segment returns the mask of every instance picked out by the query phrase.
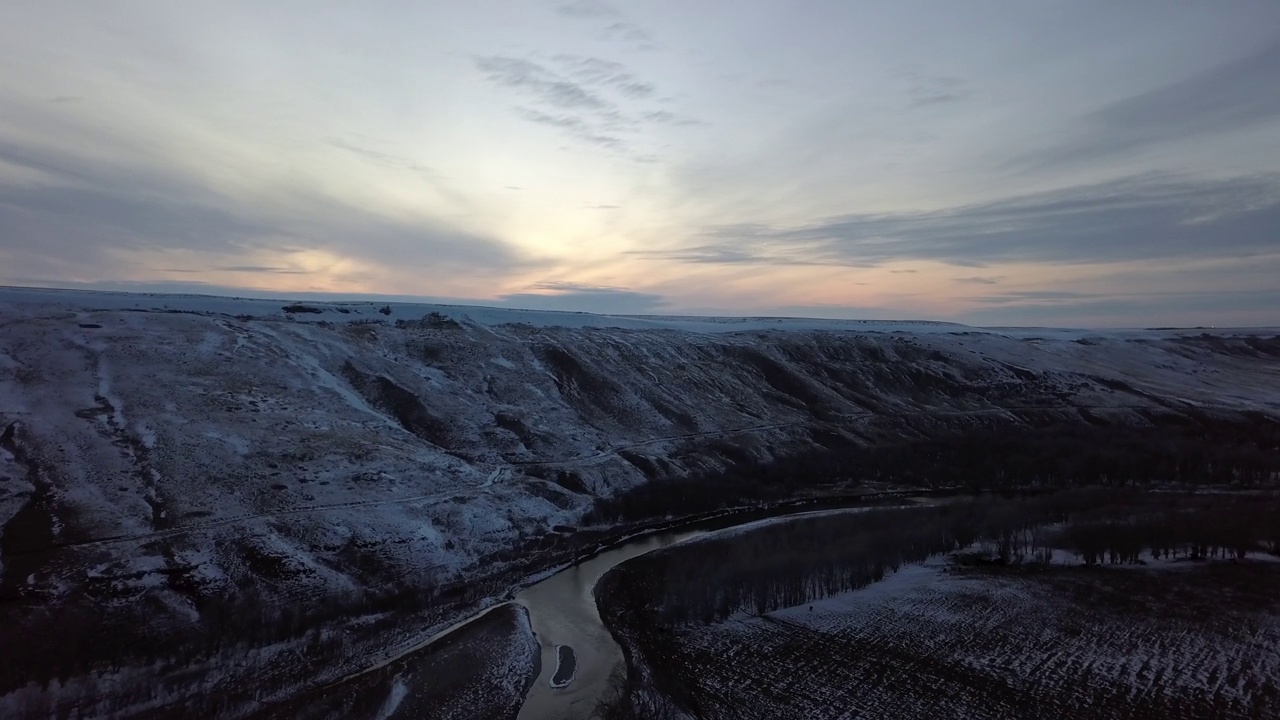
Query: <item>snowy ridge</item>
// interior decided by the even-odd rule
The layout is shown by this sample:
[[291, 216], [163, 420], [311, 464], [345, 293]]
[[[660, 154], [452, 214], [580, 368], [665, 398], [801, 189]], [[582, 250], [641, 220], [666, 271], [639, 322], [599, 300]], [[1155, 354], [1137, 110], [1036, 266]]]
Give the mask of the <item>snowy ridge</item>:
[[[636, 330], [670, 330], [694, 333], [724, 333], [771, 330], [930, 334], [935, 333], [981, 332], [1018, 337], [1069, 338], [1115, 335], [1127, 337], [1161, 337], [1204, 333], [1204, 328], [1157, 330], [1148, 329], [1106, 330], [1024, 327], [975, 328], [957, 323], [921, 320], [846, 320], [782, 317], [730, 317], [646, 315], [616, 315], [445, 304], [367, 301], [329, 301], [225, 297], [215, 296], [33, 288], [0, 286], [0, 310], [29, 311], [33, 308], [91, 311], [117, 310], [192, 313], [261, 319], [292, 319], [303, 322], [359, 323], [373, 321], [418, 320], [431, 312], [449, 319], [490, 327], [521, 325], [543, 328], [612, 328]], [[1280, 335], [1280, 328], [1214, 328], [1214, 335]]]
[[823, 433], [864, 439], [886, 437], [914, 418], [941, 429], [986, 420], [1018, 422], [1022, 412], [1052, 413], [1080, 421], [1080, 412], [1119, 418], [1200, 409], [1280, 415], [1280, 341], [1271, 330], [1106, 331], [982, 330], [944, 323], [630, 317], [398, 303], [321, 303], [0, 288], [0, 507], [0, 591], [37, 602], [130, 602], [142, 592], [155, 593], [176, 617], [189, 617], [197, 600], [249, 585], [282, 602], [394, 583], [434, 588], [501, 569], [501, 553], [558, 525], [577, 525], [593, 500], [659, 478], [715, 471], [733, 459], [762, 461], [815, 447]]
[[116, 310], [191, 313], [271, 319], [291, 318], [303, 322], [332, 322], [355, 323], [374, 321], [418, 320], [428, 313], [438, 313], [445, 318], [473, 323], [481, 326], [524, 325], [543, 328], [609, 328], [713, 333], [768, 329], [811, 330], [856, 330], [872, 332], [914, 331], [950, 331], [965, 327], [957, 324], [925, 321], [872, 321], [789, 318], [736, 318], [618, 315], [442, 304], [364, 301], [306, 301], [220, 297], [216, 296], [113, 292], [11, 287], [0, 286], [0, 308], [97, 311]]

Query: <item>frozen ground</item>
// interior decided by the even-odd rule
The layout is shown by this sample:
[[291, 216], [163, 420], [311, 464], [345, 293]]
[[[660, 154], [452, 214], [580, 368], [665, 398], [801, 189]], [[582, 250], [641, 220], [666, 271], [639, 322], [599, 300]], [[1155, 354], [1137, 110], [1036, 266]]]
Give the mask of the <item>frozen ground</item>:
[[[655, 466], [680, 474], [680, 457], [717, 442], [757, 456], [809, 443], [807, 430], [824, 423], [863, 429], [893, 415], [1005, 415], [1020, 408], [1086, 408], [1117, 413], [1195, 406], [1280, 411], [1280, 364], [1257, 348], [1275, 333], [1213, 331], [1073, 333], [986, 331], [949, 324], [838, 321], [632, 318], [448, 306], [382, 305], [299, 303], [322, 313], [282, 310], [295, 303], [203, 297], [10, 289], [0, 290], [0, 429], [11, 427], [23, 463], [11, 452], [0, 453], [0, 525], [27, 509], [20, 525], [34, 528], [4, 547], [7, 590], [54, 596], [89, 579], [115, 591], [180, 577], [193, 592], [213, 591], [243, 573], [261, 575], [297, 594], [367, 583], [369, 570], [355, 571], [353, 556], [376, 546], [381, 579], [434, 584], [463, 575], [482, 557], [525, 533], [575, 521], [589, 498], [643, 482]], [[62, 546], [76, 561], [57, 570], [31, 551]], [[1280, 341], [1262, 348], [1280, 354]]]
[[906, 568], [864, 589], [767, 615], [678, 630], [673, 639], [680, 651], [661, 660], [685, 671], [700, 718], [823, 718], [828, 717], [935, 718], [1276, 718], [1280, 700], [1280, 612], [1273, 599], [1280, 588], [1280, 569], [1273, 563], [1220, 561], [1160, 569], [1147, 567], [1057, 568], [1047, 571], [955, 570], [942, 558]]
[[363, 716], [379, 720], [407, 720], [417, 718], [449, 718], [453, 720], [498, 720], [515, 718], [527, 689], [539, 671], [538, 645], [530, 627], [526, 609], [509, 603], [494, 609], [450, 636], [448, 640], [341, 685], [253, 715], [257, 720], [342, 720]]
[[393, 588], [445, 589], [496, 574], [523, 557], [512, 548], [578, 522], [593, 500], [652, 480], [717, 470], [732, 459], [763, 460], [814, 447], [824, 432], [864, 440], [894, 436], [911, 419], [927, 418], [933, 427], [966, 426], [978, 419], [1018, 422], [1027, 412], [1079, 421], [1086, 414], [1135, 419], [1199, 408], [1228, 415], [1249, 412], [1280, 414], [1280, 344], [1276, 330], [1084, 331], [980, 329], [945, 323], [631, 317], [407, 304], [303, 302], [3, 288], [0, 292], [0, 588], [7, 626], [42, 633], [49, 608], [82, 607], [107, 617], [121, 609], [158, 621], [194, 622], [208, 602], [249, 590], [272, 604], [314, 605], [321, 599]]

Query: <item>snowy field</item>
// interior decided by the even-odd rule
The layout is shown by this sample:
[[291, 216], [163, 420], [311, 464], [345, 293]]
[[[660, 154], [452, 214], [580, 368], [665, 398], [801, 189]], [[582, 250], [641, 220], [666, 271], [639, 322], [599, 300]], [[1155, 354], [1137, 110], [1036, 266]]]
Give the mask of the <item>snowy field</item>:
[[[1058, 568], [1034, 572], [952, 568], [944, 557], [907, 567], [866, 588], [786, 610], [676, 631], [679, 656], [663, 660], [686, 668], [701, 717], [712, 718], [890, 718], [1141, 717], [1178, 719], [1276, 717], [1280, 691], [1280, 610], [1273, 601], [1280, 584], [1274, 563], [1258, 560], [1171, 564], [1161, 567]], [[1232, 601], [1223, 603], [1224, 587]]]
[[496, 720], [515, 719], [528, 687], [538, 673], [539, 653], [525, 609], [512, 603], [497, 608], [468, 625], [445, 642], [329, 690], [254, 716], [263, 720], [343, 720], [362, 716], [378, 720], [408, 720], [416, 718], [449, 718], [453, 720]]

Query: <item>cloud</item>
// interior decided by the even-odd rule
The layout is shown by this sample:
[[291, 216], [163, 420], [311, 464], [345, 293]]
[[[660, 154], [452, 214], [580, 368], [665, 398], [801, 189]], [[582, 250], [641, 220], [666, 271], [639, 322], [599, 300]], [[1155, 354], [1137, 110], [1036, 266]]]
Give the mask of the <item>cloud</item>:
[[603, 27], [597, 37], [604, 42], [628, 44], [634, 50], [649, 51], [657, 48], [652, 35], [645, 29], [634, 23], [623, 19], [624, 13], [612, 4], [598, 0], [574, 0], [556, 5], [556, 11], [561, 15], [580, 20], [613, 20]]
[[953, 278], [953, 282], [964, 284], [997, 285], [1003, 276], [994, 276], [990, 277], [978, 276], [971, 277]]
[[964, 321], [978, 325], [1039, 324], [1082, 327], [1189, 326], [1220, 323], [1223, 316], [1235, 318], [1234, 322], [1241, 326], [1260, 326], [1274, 327], [1280, 318], [1275, 309], [1280, 307], [1280, 291], [1239, 291], [1134, 293], [1076, 293], [1047, 291], [1039, 294], [1028, 293], [994, 296], [987, 305], [964, 313]]
[[1091, 300], [1106, 297], [1114, 297], [1114, 295], [1068, 291], [1018, 291], [983, 297], [972, 298], [972, 300], [983, 304], [996, 305], [1038, 303], [1055, 303], [1063, 301]]
[[633, 23], [620, 21], [612, 23], [604, 28], [601, 33], [600, 38], [606, 41], [619, 41], [646, 44], [652, 43], [653, 39], [652, 35], [647, 31]]
[[559, 14], [579, 18], [590, 18], [613, 17], [621, 14], [614, 6], [601, 0], [572, 0], [557, 5], [555, 9]]
[[[699, 121], [664, 110], [634, 109], [634, 103], [652, 99], [657, 89], [653, 83], [638, 78], [621, 63], [597, 57], [569, 54], [556, 54], [543, 64], [526, 58], [491, 56], [475, 58], [476, 67], [494, 84], [517, 91], [536, 107], [518, 105], [513, 109], [519, 116], [531, 122], [563, 130], [577, 140], [618, 152], [628, 152], [634, 139], [626, 140], [620, 135], [635, 135], [647, 125], [698, 125]], [[641, 163], [652, 154], [638, 153], [633, 159]]]
[[956, 103], [969, 99], [972, 94], [967, 81], [960, 77], [930, 73], [915, 65], [904, 65], [891, 71], [890, 76], [896, 80], [904, 83], [908, 109], [915, 109], [944, 104]]
[[634, 291], [624, 288], [559, 281], [549, 281], [535, 284], [529, 289], [542, 292], [529, 292], [504, 295], [500, 299], [504, 305], [531, 309], [588, 312], [611, 314], [642, 314], [658, 312], [667, 305], [666, 299], [659, 295]]
[[1280, 117], [1280, 38], [1276, 38], [1257, 52], [1186, 79], [1118, 101], [1080, 118], [1076, 132], [1064, 142], [1018, 160], [1015, 165], [1041, 166], [1082, 161], [1212, 134], [1236, 131]]
[[619, 137], [599, 133], [594, 125], [583, 118], [565, 114], [553, 115], [529, 108], [517, 108], [517, 113], [525, 119], [535, 123], [562, 129], [567, 131], [574, 137], [588, 143], [611, 149], [620, 149], [625, 145]]
[[197, 197], [181, 195], [161, 196], [134, 190], [127, 186], [117, 189], [101, 187], [16, 186], [0, 184], [0, 249], [59, 260], [64, 263], [92, 267], [108, 263], [111, 250], [152, 250], [179, 247], [228, 252], [241, 252], [252, 238], [269, 234], [272, 230], [268, 225]]
[[381, 166], [411, 171], [431, 180], [439, 180], [439, 177], [435, 171], [410, 159], [391, 153], [376, 150], [338, 138], [329, 138], [324, 141], [329, 146], [339, 149], [373, 163]]
[[655, 87], [653, 84], [644, 82], [630, 82], [618, 86], [621, 93], [629, 97], [635, 98], [648, 97], [654, 93]]
[[641, 117], [648, 121], [656, 123], [686, 126], [703, 125], [707, 124], [698, 120], [683, 117], [665, 110], [653, 111], [643, 113]]
[[374, 150], [353, 144], [338, 138], [329, 138], [324, 142], [331, 146], [356, 155], [377, 164], [394, 167], [399, 167], [406, 164], [403, 159], [393, 155]]
[[[234, 265], [230, 266], [215, 266], [209, 269], [216, 271], [223, 272], [250, 273], [287, 274], [309, 274], [304, 270], [299, 270], [279, 267], [246, 265]], [[185, 270], [169, 269], [168, 272], [196, 272], [192, 270]]]
[[121, 253], [162, 258], [177, 251], [202, 257], [204, 268], [241, 272], [290, 272], [286, 266], [234, 262], [257, 254], [292, 255], [321, 252], [334, 259], [351, 259], [392, 269], [415, 265], [444, 274], [462, 269], [486, 273], [539, 264], [500, 241], [460, 230], [433, 218], [392, 218], [296, 187], [264, 204], [255, 197], [236, 197], [211, 190], [195, 178], [176, 169], [91, 160], [71, 150], [16, 146], [0, 136], [0, 163], [38, 171], [44, 179], [38, 184], [19, 182], [0, 172], [0, 261], [9, 271], [30, 277], [49, 276], [110, 278], [152, 269], [135, 267]]
[[1147, 175], [929, 212], [843, 215], [788, 227], [744, 224], [707, 226], [699, 235], [700, 242], [683, 248], [636, 253], [642, 257], [704, 263], [813, 264], [873, 266], [896, 260], [931, 260], [976, 267], [998, 262], [1090, 263], [1173, 258], [1249, 256], [1275, 251], [1280, 217], [1280, 173], [1222, 179], [1201, 179], [1163, 175]]
[[908, 93], [910, 99], [909, 106], [913, 108], [920, 108], [937, 105], [955, 103], [968, 99], [970, 94], [965, 82], [960, 78], [948, 76], [927, 76], [909, 72], [909, 77], [911, 81]]
[[324, 139], [325, 144], [366, 162], [380, 167], [403, 171], [412, 175], [432, 188], [438, 196], [458, 206], [469, 205], [469, 199], [449, 184], [443, 176], [432, 168], [400, 155], [371, 148], [364, 144], [359, 144], [335, 137]]
[[[844, 262], [809, 258], [804, 257], [805, 247], [789, 251], [783, 248], [756, 249], [727, 243], [720, 243], [686, 247], [675, 250], [634, 250], [623, 253], [640, 259], [667, 260], [703, 264], [734, 265], [795, 266], [840, 265], [856, 267], [873, 267], [874, 263], [848, 261]], [[743, 233], [749, 232], [748, 226], [738, 226]], [[742, 245], [751, 244], [743, 241]]]
[[610, 105], [597, 95], [579, 84], [566, 79], [545, 67], [528, 60], [503, 56], [477, 57], [474, 64], [483, 72], [487, 73], [487, 79], [495, 83], [527, 92], [540, 101], [559, 108], [578, 109], [599, 109]]
[[752, 316], [759, 317], [810, 318], [844, 320], [899, 320], [912, 318], [913, 313], [887, 307], [842, 305], [836, 304], [810, 304], [806, 305], [780, 305], [763, 307], [752, 311]]
[[594, 57], [569, 54], [557, 54], [553, 59], [560, 64], [562, 72], [587, 85], [614, 87], [625, 96], [634, 98], [647, 97], [654, 93], [656, 87], [651, 83], [640, 81], [620, 63]]

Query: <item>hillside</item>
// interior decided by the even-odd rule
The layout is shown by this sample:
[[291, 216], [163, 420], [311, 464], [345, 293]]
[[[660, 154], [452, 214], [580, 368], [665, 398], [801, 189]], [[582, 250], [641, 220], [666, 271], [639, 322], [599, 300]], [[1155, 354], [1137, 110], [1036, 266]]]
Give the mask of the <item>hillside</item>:
[[497, 576], [499, 590], [518, 580], [501, 574], [516, 559], [537, 570], [537, 562], [515, 552], [582, 525], [597, 502], [655, 482], [684, 482], [831, 448], [864, 448], [993, 428], [1057, 425], [1158, 427], [1212, 419], [1271, 427], [1280, 415], [1280, 330], [1106, 330], [976, 329], [947, 323], [626, 317], [402, 304], [301, 302], [12, 289], [0, 290], [0, 595], [8, 627], [39, 628], [61, 616], [48, 608], [80, 607], [174, 623], [196, 623], [220, 604], [247, 596], [271, 606], [408, 588], [445, 591]]

